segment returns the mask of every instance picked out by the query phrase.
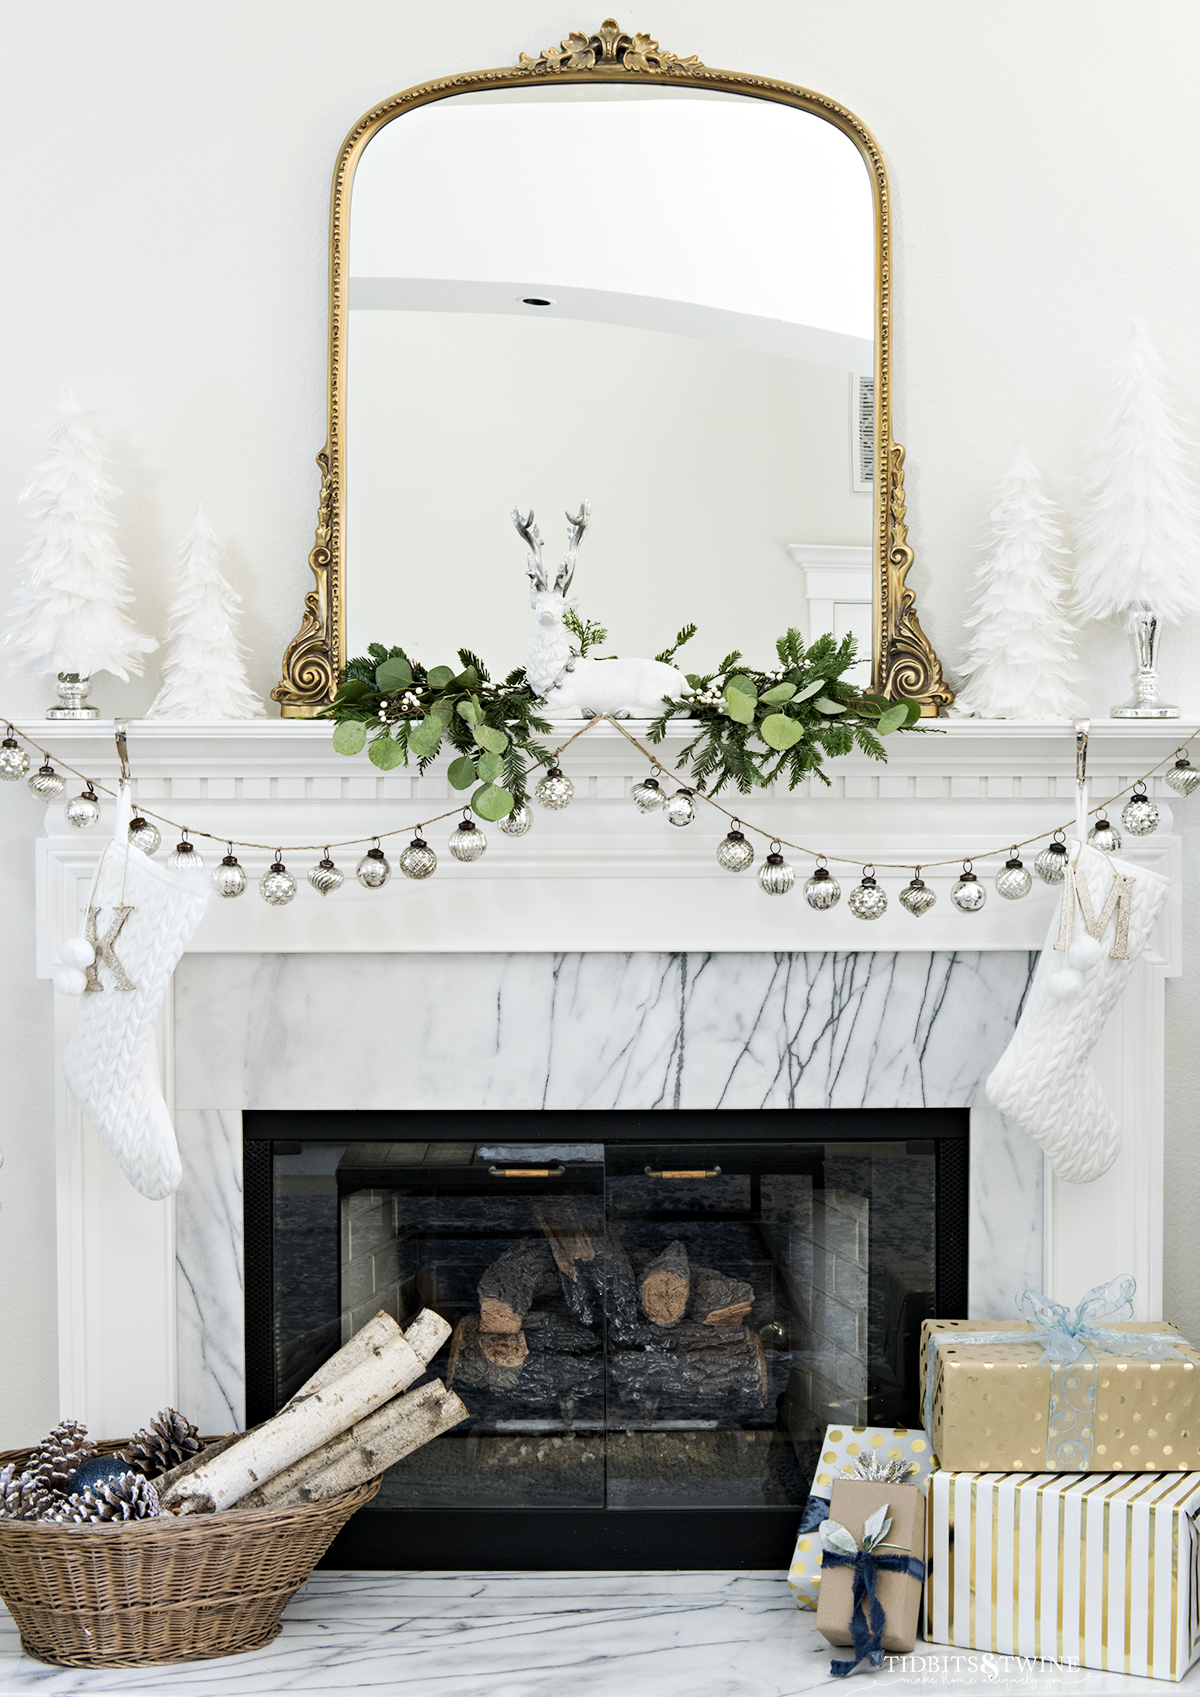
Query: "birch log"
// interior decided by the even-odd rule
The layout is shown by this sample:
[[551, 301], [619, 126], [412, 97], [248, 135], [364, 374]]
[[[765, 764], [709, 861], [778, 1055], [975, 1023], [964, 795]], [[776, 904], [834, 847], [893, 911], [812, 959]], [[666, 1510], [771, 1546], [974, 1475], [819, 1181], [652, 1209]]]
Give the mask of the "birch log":
[[272, 1506], [282, 1507], [294, 1502], [313, 1502], [333, 1497], [373, 1478], [469, 1416], [462, 1401], [437, 1380], [389, 1403], [355, 1429], [360, 1436], [352, 1448], [294, 1486]]
[[224, 1510], [391, 1399], [425, 1372], [427, 1360], [450, 1334], [450, 1326], [426, 1309], [406, 1336], [400, 1335], [372, 1348], [366, 1360], [297, 1404], [291, 1405], [255, 1432], [170, 1488], [161, 1500], [163, 1508], [178, 1514]]
[[320, 1367], [300, 1388], [285, 1406], [292, 1407], [332, 1382], [368, 1358], [372, 1350], [402, 1334], [402, 1329], [393, 1317], [381, 1311]]

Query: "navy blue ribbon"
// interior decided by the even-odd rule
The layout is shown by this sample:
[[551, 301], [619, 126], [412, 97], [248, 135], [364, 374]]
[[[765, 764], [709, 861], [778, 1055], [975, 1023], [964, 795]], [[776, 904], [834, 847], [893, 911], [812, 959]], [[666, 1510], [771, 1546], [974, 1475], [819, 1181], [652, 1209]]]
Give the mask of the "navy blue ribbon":
[[[854, 1557], [826, 1547], [823, 1553], [822, 1568], [845, 1566], [854, 1568], [852, 1613], [849, 1623], [854, 1653], [854, 1660], [831, 1661], [830, 1674], [836, 1678], [847, 1677], [865, 1658], [872, 1668], [881, 1668], [883, 1660], [882, 1636], [886, 1621], [885, 1612], [876, 1595], [876, 1582], [879, 1571], [905, 1573], [923, 1582], [925, 1575], [925, 1563], [912, 1555], [878, 1555], [873, 1551], [859, 1550]], [[867, 1611], [863, 1611], [864, 1600], [868, 1603]]]

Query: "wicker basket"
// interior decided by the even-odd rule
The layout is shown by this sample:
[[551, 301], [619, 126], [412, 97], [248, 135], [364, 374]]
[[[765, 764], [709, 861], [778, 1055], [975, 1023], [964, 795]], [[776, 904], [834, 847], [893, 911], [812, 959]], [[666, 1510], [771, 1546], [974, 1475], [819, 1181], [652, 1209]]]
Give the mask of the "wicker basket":
[[[83, 1668], [154, 1665], [210, 1659], [261, 1648], [279, 1635], [283, 1609], [351, 1515], [375, 1495], [380, 1481], [373, 1480], [326, 1502], [125, 1523], [65, 1525], [0, 1519], [0, 1595], [17, 1623], [24, 1652], [43, 1663]], [[0, 1453], [0, 1465], [25, 1462], [29, 1450]], [[104, 1443], [98, 1449], [111, 1454], [121, 1443]]]

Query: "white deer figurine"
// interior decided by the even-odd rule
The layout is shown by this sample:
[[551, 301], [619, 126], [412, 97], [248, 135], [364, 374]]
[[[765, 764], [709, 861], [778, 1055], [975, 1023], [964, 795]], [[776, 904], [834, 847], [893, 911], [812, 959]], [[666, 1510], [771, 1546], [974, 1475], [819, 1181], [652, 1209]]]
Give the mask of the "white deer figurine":
[[593, 659], [575, 655], [564, 619], [568, 604], [565, 599], [573, 578], [578, 547], [590, 523], [590, 503], [584, 501], [577, 516], [568, 514], [568, 549], [551, 586], [542, 558], [542, 540], [531, 509], [526, 519], [515, 507], [511, 516], [516, 529], [528, 546], [529, 599], [536, 615], [527, 653], [526, 674], [536, 695], [544, 699], [549, 713], [556, 718], [589, 718], [603, 712], [619, 718], [652, 718], [661, 713], [666, 695], [677, 699], [692, 692], [686, 676], [673, 666], [651, 659]]

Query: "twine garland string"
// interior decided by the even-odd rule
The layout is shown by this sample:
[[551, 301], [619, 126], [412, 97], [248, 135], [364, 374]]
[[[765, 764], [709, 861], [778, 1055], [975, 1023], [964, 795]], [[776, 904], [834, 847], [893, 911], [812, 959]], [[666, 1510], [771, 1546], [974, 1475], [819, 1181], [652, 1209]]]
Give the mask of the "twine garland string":
[[[749, 831], [800, 854], [861, 868], [871, 865], [885, 870], [912, 871], [912, 863], [870, 862], [815, 849], [779, 836], [776, 832], [745, 820], [696, 787], [695, 779], [664, 766], [658, 757], [609, 714], [595, 715], [550, 753], [550, 763], [555, 766], [566, 749], [598, 724], [608, 723], [650, 762], [652, 768], [682, 786], [743, 831]], [[395, 829], [327, 843], [287, 844], [289, 854], [321, 850], [327, 855], [331, 848], [352, 847], [379, 839], [416, 833], [464, 812], [463, 804], [458, 804], [447, 811]], [[225, 834], [194, 830], [138, 804], [137, 812], [183, 835], [196, 836], [218, 843], [275, 854], [275, 845], [229, 837]], [[8, 720], [7, 735], [18, 737], [49, 763], [115, 800], [116, 792], [59, 759]], [[1088, 815], [1104, 816], [1128, 789], [1143, 785], [1171, 761], [1177, 759], [1200, 734], [1200, 728], [1147, 771], [1105, 801], [1090, 808]], [[1014, 844], [974, 852], [965, 859], [980, 860], [1018, 850], [1070, 828], [1075, 823], [1074, 816], [1062, 825], [1045, 830]], [[923, 863], [924, 868], [959, 865], [965, 860], [961, 854], [943, 860]]]

